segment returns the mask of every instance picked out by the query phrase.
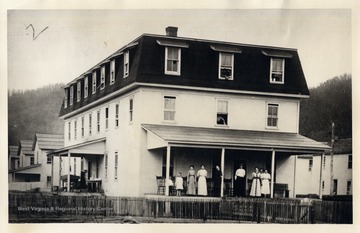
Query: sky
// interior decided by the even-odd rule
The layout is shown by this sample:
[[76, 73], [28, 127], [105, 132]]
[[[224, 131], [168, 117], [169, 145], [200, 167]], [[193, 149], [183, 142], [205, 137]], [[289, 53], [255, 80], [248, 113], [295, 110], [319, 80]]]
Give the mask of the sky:
[[147, 33], [164, 35], [166, 26], [178, 26], [178, 36], [182, 37], [206, 39], [232, 42], [293, 48], [298, 50], [302, 66], [309, 88], [314, 87], [327, 80], [345, 73], [352, 73], [351, 66], [352, 51], [351, 46], [351, 11], [347, 9], [287, 9], [241, 10], [230, 9], [218, 10], [182, 10], [178, 9], [166, 10], [133, 10], [9, 10], [7, 15], [8, 63], [8, 89], [34, 89], [45, 85], [59, 83], [68, 83], [82, 74], [103, 59], [142, 34]]

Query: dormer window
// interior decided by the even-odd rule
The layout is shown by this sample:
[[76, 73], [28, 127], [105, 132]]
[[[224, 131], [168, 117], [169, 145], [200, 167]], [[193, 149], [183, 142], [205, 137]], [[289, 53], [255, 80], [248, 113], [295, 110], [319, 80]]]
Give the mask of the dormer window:
[[229, 80], [233, 80], [234, 62], [234, 54], [229, 53], [225, 53], [221, 52], [220, 54], [219, 52], [219, 79]]
[[73, 84], [70, 88], [70, 106], [74, 105], [73, 104], [74, 94], [74, 87]]
[[270, 67], [270, 83], [284, 84], [284, 73], [285, 59], [281, 58], [271, 58]]
[[81, 81], [78, 81], [77, 84], [77, 101], [78, 103], [81, 99]]
[[114, 84], [115, 82], [115, 60], [112, 60], [110, 63], [110, 85]]
[[170, 47], [166, 47], [165, 50], [165, 74], [176, 75], [180, 75], [181, 61], [181, 50], [180, 48]]
[[84, 80], [84, 98], [87, 98], [88, 96], [88, 76], [86, 76]]
[[97, 81], [96, 71], [93, 71], [92, 76], [92, 94], [95, 94], [96, 93]]
[[67, 108], [68, 102], [68, 89], [65, 89], [64, 105], [64, 108]]
[[105, 87], [105, 66], [102, 66], [101, 69], [101, 77], [100, 90], [103, 90]]
[[124, 52], [124, 76], [122, 77], [126, 78], [129, 74], [129, 51], [125, 51], [127, 52]]

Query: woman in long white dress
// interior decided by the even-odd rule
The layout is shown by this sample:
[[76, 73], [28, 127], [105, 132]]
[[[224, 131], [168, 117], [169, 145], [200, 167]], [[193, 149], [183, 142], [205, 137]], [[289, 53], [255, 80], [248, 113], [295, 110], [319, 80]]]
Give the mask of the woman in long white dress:
[[262, 184], [261, 189], [261, 193], [264, 197], [268, 197], [270, 194], [270, 183], [271, 177], [266, 168], [265, 171], [265, 172], [261, 174], [261, 178]]
[[205, 196], [207, 196], [207, 185], [206, 180], [207, 176], [207, 172], [204, 165], [201, 165], [201, 169], [197, 172], [198, 184], [198, 195]]
[[258, 167], [256, 167], [254, 172], [252, 174], [253, 178], [252, 179], [252, 184], [250, 194], [250, 196], [256, 197], [260, 197], [261, 195], [261, 182], [260, 177], [261, 179], [261, 173], [259, 171]]

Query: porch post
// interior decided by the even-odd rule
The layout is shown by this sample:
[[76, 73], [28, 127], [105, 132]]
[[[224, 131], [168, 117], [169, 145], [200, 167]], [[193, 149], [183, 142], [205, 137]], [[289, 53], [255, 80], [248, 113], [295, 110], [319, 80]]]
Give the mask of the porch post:
[[52, 193], [54, 191], [53, 188], [54, 184], [53, 186], [54, 176], [54, 156], [55, 155], [51, 154], [51, 189]]
[[61, 154], [59, 154], [59, 185], [58, 190], [60, 190], [61, 186], [61, 168], [62, 170], [61, 163]]
[[222, 173], [221, 182], [221, 188], [220, 197], [223, 197], [224, 181], [224, 169], [225, 153], [225, 148], [222, 148], [221, 155], [221, 169]]
[[166, 175], [165, 180], [166, 178], [165, 183], [165, 196], [169, 196], [169, 181], [168, 183], [170, 176], [169, 178], [170, 174], [169, 175], [170, 171], [170, 155], [171, 149], [170, 145], [167, 145], [166, 162]]
[[297, 159], [297, 155], [295, 155], [294, 162], [294, 170], [293, 185], [293, 198], [297, 197], [296, 196], [296, 167]]
[[274, 196], [274, 177], [275, 161], [275, 151], [276, 150], [272, 149], [272, 153], [271, 166], [271, 196], [269, 197], [273, 198]]
[[70, 153], [68, 150], [68, 167], [67, 182], [67, 192], [70, 192], [70, 182], [71, 184], [70, 179], [70, 171], [71, 165], [70, 161], [71, 163], [70, 158]]
[[323, 165], [324, 157], [324, 153], [321, 154], [320, 167], [320, 177], [319, 192], [319, 198], [322, 199], [322, 188], [323, 172]]

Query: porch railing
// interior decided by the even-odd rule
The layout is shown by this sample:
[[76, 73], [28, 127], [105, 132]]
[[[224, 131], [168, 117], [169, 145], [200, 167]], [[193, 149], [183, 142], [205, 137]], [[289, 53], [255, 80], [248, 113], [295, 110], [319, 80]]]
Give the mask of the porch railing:
[[34, 220], [39, 221], [39, 217], [54, 218], [70, 217], [74, 220], [88, 216], [101, 216], [106, 217], [130, 215], [134, 217], [165, 218], [201, 219], [205, 221], [210, 220], [230, 220], [242, 222], [285, 223], [352, 223], [352, 202], [336, 201], [323, 201], [319, 200], [310, 202], [302, 202], [301, 199], [286, 199], [280, 198], [276, 199], [254, 198], [200, 198], [178, 197], [161, 197], [157, 198], [129, 197], [85, 196], [67, 196], [38, 193], [11, 192], [9, 195], [9, 219], [25, 219], [30, 222]]

